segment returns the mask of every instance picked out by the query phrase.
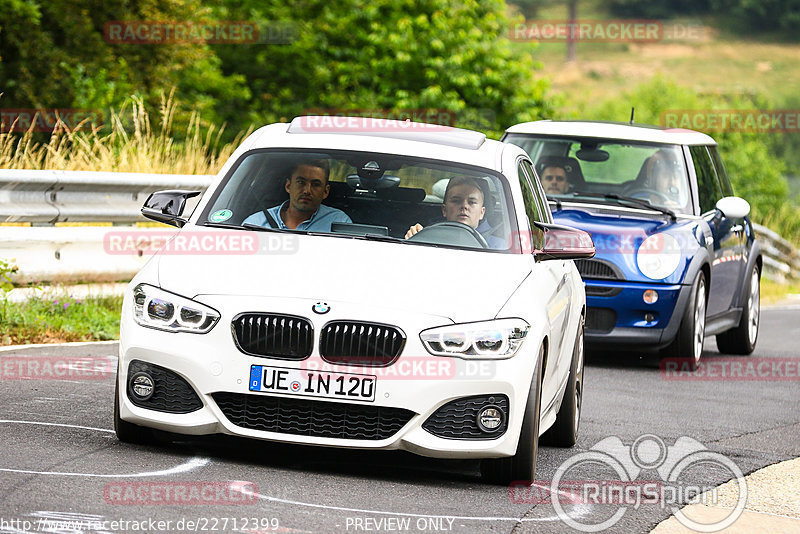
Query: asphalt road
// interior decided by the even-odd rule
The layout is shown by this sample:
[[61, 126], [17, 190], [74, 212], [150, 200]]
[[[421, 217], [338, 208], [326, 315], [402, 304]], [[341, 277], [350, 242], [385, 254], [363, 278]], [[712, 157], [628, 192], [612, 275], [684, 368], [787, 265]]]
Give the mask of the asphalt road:
[[[148, 447], [118, 443], [112, 431], [113, 377], [101, 374], [91, 379], [15, 379], [6, 372], [0, 382], [0, 532], [345, 532], [570, 532], [550, 502], [536, 503], [536, 492], [515, 492], [480, 482], [477, 462], [432, 460], [403, 453], [364, 452], [288, 446], [225, 437], [176, 441]], [[549, 483], [561, 463], [591, 448], [604, 438], [616, 436], [627, 446], [649, 433], [671, 448], [679, 438], [690, 438], [730, 460], [745, 474], [767, 465], [800, 456], [800, 392], [797, 381], [797, 366], [800, 361], [800, 307], [763, 310], [760, 339], [755, 354], [730, 361], [744, 363], [764, 363], [759, 379], [692, 380], [663, 374], [657, 360], [589, 354], [585, 377], [585, 401], [579, 442], [573, 449], [540, 448], [536, 479]], [[625, 514], [605, 532], [648, 532], [672, 512], [656, 503], [634, 507], [564, 503], [561, 508], [581, 525], [596, 525], [622, 508]], [[0, 353], [0, 366], [21, 358], [78, 356], [107, 357], [111, 369], [115, 368], [116, 343], [36, 348]], [[719, 464], [690, 465], [681, 475], [683, 482], [708, 487], [732, 478]], [[656, 438], [641, 438], [652, 447], [642, 448], [636, 457], [646, 469], [633, 479], [653, 481], [663, 477], [651, 468], [660, 460], [652, 450]], [[608, 465], [579, 464], [569, 475], [592, 480], [615, 478]], [[703, 360], [716, 364], [716, 375], [729, 368], [710, 340]], [[247, 496], [225, 487], [231, 481], [240, 481], [256, 494]], [[214, 506], [195, 498], [205, 491]]]

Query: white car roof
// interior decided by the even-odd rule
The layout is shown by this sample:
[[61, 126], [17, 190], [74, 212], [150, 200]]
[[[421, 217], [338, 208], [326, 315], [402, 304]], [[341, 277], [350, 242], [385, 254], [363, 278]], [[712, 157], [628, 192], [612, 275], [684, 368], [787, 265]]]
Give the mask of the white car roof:
[[717, 145], [711, 136], [696, 131], [676, 128], [663, 128], [649, 125], [620, 123], [599, 121], [561, 121], [541, 120], [532, 122], [520, 123], [509, 128], [505, 131], [510, 134], [537, 134], [582, 137], [594, 137], [668, 144], [689, 145]]
[[457, 162], [502, 171], [500, 156], [509, 145], [498, 141], [487, 139], [483, 133], [458, 128], [405, 121], [351, 117], [297, 117], [290, 123], [276, 123], [262, 127], [253, 134], [247, 150], [263, 148], [301, 148], [355, 150], [403, 155]]

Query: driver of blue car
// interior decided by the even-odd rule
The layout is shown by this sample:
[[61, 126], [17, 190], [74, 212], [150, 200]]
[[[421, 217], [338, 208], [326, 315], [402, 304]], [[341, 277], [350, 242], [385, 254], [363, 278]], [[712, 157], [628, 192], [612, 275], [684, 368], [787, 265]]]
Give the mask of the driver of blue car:
[[330, 193], [329, 175], [331, 166], [327, 160], [318, 160], [298, 162], [292, 169], [285, 183], [285, 189], [290, 198], [277, 206], [250, 215], [243, 222], [272, 228], [291, 229], [310, 231], [330, 232], [332, 222], [352, 223], [350, 217], [341, 210], [323, 205], [322, 202]]
[[[666, 200], [669, 205], [681, 205], [681, 196], [683, 170], [679, 161], [670, 152], [663, 150], [659, 150], [649, 158], [646, 165], [647, 187], [656, 192]], [[656, 197], [655, 201], [658, 202]]]
[[[457, 176], [449, 179], [445, 192], [444, 200], [441, 207], [443, 216], [447, 221], [458, 222], [468, 225], [483, 235], [491, 249], [507, 249], [506, 242], [501, 238], [490, 235], [484, 235], [492, 229], [484, 217], [486, 211], [485, 200], [488, 195], [485, 190], [486, 186], [476, 178], [461, 176]], [[422, 225], [418, 223], [411, 226], [404, 237], [408, 239], [423, 229]]]

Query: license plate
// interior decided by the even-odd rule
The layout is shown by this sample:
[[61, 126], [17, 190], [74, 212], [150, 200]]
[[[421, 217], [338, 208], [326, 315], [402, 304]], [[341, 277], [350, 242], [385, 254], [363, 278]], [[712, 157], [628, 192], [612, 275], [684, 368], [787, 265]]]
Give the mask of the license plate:
[[329, 372], [310, 370], [267, 366], [251, 365], [249, 391], [278, 393], [302, 397], [333, 398], [366, 401], [375, 401], [376, 376], [360, 374]]

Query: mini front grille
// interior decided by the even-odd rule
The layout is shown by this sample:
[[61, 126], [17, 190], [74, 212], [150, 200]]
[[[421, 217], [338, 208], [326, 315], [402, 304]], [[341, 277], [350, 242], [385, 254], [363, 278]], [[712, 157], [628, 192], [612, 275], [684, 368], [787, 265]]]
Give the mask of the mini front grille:
[[211, 395], [227, 419], [237, 426], [249, 429], [287, 434], [329, 438], [373, 440], [389, 439], [408, 423], [416, 413], [400, 408], [299, 399], [260, 395], [219, 392]]
[[352, 365], [373, 366], [387, 366], [394, 362], [401, 352], [405, 342], [405, 335], [401, 330], [393, 326], [355, 321], [333, 321], [324, 326], [321, 333], [320, 346], [320, 354], [323, 359], [331, 363]]
[[587, 285], [585, 288], [585, 292], [586, 296], [591, 296], [610, 297], [618, 295], [622, 291], [622, 287], [616, 287]]
[[623, 280], [624, 277], [617, 267], [605, 261], [597, 259], [580, 259], [575, 261], [576, 267], [583, 278], [596, 279], [619, 280]]
[[603, 333], [611, 332], [616, 324], [617, 314], [613, 309], [603, 308], [588, 307], [587, 310], [585, 324], [586, 332]]
[[236, 316], [232, 322], [232, 331], [238, 348], [244, 353], [255, 356], [270, 357], [293, 360], [301, 360], [307, 358], [312, 353], [313, 345], [313, 327], [307, 319], [297, 316], [263, 313], [247, 313]]
[[[495, 439], [504, 433], [507, 429], [509, 413], [509, 401], [507, 396], [499, 394], [497, 395], [483, 395], [464, 398], [449, 402], [438, 409], [423, 423], [422, 428], [435, 436], [450, 439]], [[488, 406], [498, 407], [504, 416], [502, 424], [495, 430], [490, 433], [481, 430], [478, 425], [478, 415], [481, 409]]]
[[198, 410], [203, 407], [203, 403], [197, 394], [186, 380], [172, 371], [160, 366], [138, 360], [132, 360], [128, 368], [128, 382], [136, 373], [145, 372], [151, 376], [154, 383], [152, 396], [146, 400], [141, 400], [131, 393], [129, 387], [127, 393], [128, 398], [135, 406], [157, 411], [171, 413], [188, 413]]

